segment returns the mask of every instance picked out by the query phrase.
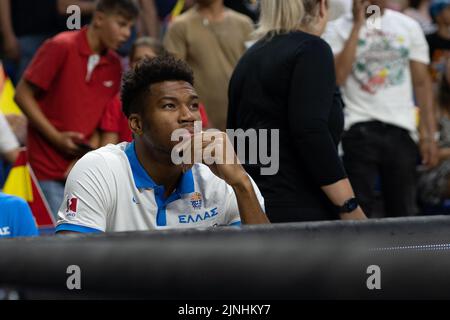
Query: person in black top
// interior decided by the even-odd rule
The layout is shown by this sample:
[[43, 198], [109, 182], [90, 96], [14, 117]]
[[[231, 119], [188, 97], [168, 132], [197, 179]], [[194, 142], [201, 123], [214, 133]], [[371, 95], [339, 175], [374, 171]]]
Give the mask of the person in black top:
[[261, 20], [257, 35], [261, 39], [249, 49], [237, 65], [231, 80], [229, 90], [229, 106], [227, 127], [231, 129], [279, 129], [279, 150], [269, 147], [269, 154], [279, 156], [279, 172], [272, 176], [262, 175], [260, 169], [263, 164], [253, 165], [245, 164], [245, 168], [255, 181], [263, 194], [266, 202], [266, 211], [271, 222], [286, 222], [343, 219], [366, 219], [364, 213], [358, 205], [338, 154], [337, 146], [343, 129], [342, 101], [337, 90], [332, 52], [328, 44], [319, 37], [324, 30], [328, 16], [328, 12], [326, 0], [261, 0]]

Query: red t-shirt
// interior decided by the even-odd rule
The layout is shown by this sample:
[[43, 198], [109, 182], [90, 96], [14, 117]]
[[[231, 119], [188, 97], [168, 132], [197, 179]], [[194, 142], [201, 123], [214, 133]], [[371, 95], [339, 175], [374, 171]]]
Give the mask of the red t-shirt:
[[[79, 31], [63, 32], [48, 40], [40, 47], [24, 74], [25, 79], [43, 90], [43, 94], [36, 97], [43, 112], [50, 122], [60, 131], [73, 131], [83, 133], [87, 139], [93, 134], [103, 114], [106, 104], [117, 94], [120, 85], [121, 65], [117, 54], [109, 50], [105, 55], [101, 56], [90, 77], [88, 77], [88, 60], [93, 53], [89, 46], [87, 39], [87, 27]], [[29, 125], [27, 145], [30, 163], [39, 180], [64, 180], [64, 174], [73, 158], [57, 150], [37, 131]]]
[[[113, 132], [118, 133], [120, 142], [124, 141], [131, 142], [133, 138], [131, 130], [129, 129], [128, 120], [125, 115], [122, 111], [122, 106], [120, 96], [116, 95], [107, 105], [106, 109], [99, 126], [101, 130], [108, 132]], [[204, 106], [200, 105], [199, 109], [201, 116], [202, 124], [203, 128], [208, 127], [208, 118]]]

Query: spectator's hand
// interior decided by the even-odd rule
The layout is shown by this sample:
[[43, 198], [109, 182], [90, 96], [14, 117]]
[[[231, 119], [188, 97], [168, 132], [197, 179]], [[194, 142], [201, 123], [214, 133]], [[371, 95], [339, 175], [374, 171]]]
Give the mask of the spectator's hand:
[[12, 114], [6, 114], [5, 117], [7, 120], [13, 132], [19, 141], [21, 145], [25, 145], [27, 132], [27, 120], [25, 116], [24, 115]]
[[422, 164], [426, 166], [428, 168], [432, 168], [436, 166], [439, 162], [439, 149], [437, 145], [436, 141], [435, 141], [431, 139], [420, 139], [419, 143], [420, 151], [422, 159]]
[[4, 47], [3, 46], [5, 57], [10, 59], [14, 61], [18, 61], [20, 58], [20, 46], [18, 41], [15, 35], [14, 34], [4, 35], [4, 41], [3, 39]]
[[76, 141], [81, 141], [84, 139], [84, 135], [80, 133], [76, 132], [66, 131], [68, 132], [60, 132], [55, 142], [56, 147], [62, 152], [72, 156], [81, 156], [83, 155], [83, 151], [81, 147], [77, 145]]
[[353, 6], [352, 10], [353, 14], [354, 26], [359, 28], [363, 26], [366, 21], [366, 9], [369, 4], [370, 3], [366, 0], [353, 0]]

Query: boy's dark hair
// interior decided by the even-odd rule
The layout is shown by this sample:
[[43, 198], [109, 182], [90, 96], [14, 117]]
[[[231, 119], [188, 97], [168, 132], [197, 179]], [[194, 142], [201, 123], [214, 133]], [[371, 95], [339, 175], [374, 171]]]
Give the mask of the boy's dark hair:
[[137, 64], [135, 68], [128, 71], [124, 76], [122, 80], [121, 96], [123, 113], [128, 117], [133, 113], [143, 114], [143, 111], [146, 104], [146, 99], [150, 91], [150, 86], [153, 84], [168, 81], [184, 81], [194, 85], [194, 79], [193, 72], [187, 63], [167, 54], [150, 59], [146, 59]]
[[137, 5], [134, 0], [99, 0], [96, 7], [96, 11], [102, 12], [110, 14], [118, 14], [130, 20], [136, 19], [139, 14], [139, 9]]

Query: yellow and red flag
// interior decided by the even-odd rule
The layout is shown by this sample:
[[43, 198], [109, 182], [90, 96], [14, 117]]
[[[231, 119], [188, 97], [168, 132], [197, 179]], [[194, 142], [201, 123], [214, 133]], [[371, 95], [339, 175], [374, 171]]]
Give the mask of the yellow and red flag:
[[4, 193], [17, 196], [28, 202], [37, 224], [39, 228], [50, 228], [55, 226], [55, 222], [53, 216], [46, 200], [40, 188], [37, 180], [29, 163], [28, 164], [26, 149], [23, 149], [20, 153], [9, 174], [5, 183], [3, 190]]
[[3, 66], [0, 61], [0, 111], [4, 114], [16, 114], [21, 115], [19, 114], [23, 114], [17, 105], [14, 100], [15, 91], [14, 86], [11, 80], [4, 71]]

